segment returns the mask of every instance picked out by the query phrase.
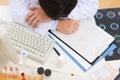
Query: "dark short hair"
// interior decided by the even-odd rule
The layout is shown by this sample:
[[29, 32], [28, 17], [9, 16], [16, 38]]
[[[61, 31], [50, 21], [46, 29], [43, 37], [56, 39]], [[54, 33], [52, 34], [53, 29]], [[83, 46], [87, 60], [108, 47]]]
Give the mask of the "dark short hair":
[[44, 10], [48, 17], [49, 17], [54, 20], [57, 20], [58, 19], [67, 17], [69, 13], [73, 10], [77, 3], [77, 0], [39, 0], [39, 3], [42, 9]]

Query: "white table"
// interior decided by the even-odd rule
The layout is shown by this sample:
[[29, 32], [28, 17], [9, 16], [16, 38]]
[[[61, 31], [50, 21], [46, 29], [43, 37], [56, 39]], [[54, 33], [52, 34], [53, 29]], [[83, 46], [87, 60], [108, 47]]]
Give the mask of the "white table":
[[[84, 72], [67, 56], [65, 54], [61, 53], [65, 58], [65, 61], [64, 66], [60, 67], [58, 67], [57, 63], [58, 57], [54, 51], [53, 51], [47, 61], [44, 65], [34, 61], [30, 59], [27, 59], [27, 63], [25, 64], [32, 66], [38, 67], [42, 66], [46, 69], [49, 68], [53, 70], [57, 70], [59, 72], [53, 72], [53, 75], [52, 75], [50, 80], [91, 80], [89, 74], [93, 71], [105, 64], [107, 63], [111, 65], [113, 69], [117, 70], [120, 66], [120, 60], [106, 62], [104, 59], [102, 60], [91, 68], [89, 71], [85, 72]], [[11, 19], [9, 11], [9, 7], [7, 6], [5, 6], [1, 5], [0, 8], [0, 18], [2, 18], [6, 20], [11, 21]], [[74, 76], [70, 76], [71, 73], [75, 74]], [[56, 44], [55, 47], [57, 47]], [[61, 52], [60, 49], [59, 51]]]

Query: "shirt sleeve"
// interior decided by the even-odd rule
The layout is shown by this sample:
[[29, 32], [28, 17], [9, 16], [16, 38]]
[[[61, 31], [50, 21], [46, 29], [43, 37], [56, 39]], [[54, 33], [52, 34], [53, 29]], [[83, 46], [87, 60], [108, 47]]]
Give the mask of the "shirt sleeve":
[[19, 24], [23, 25], [23, 26], [33, 29], [29, 26], [28, 25], [25, 21], [25, 19], [26, 15], [30, 12], [29, 8], [30, 4], [30, 0], [9, 0], [9, 4], [11, 16], [12, 16], [12, 20]]
[[68, 18], [73, 19], [79, 20], [83, 20], [94, 16], [97, 11], [98, 7], [98, 0], [78, 0], [78, 2], [76, 6], [68, 16]]
[[39, 28], [34, 29], [31, 27], [33, 26], [29, 26], [25, 21], [25, 18], [28, 13], [30, 12], [29, 8], [31, 5], [31, 4], [30, 0], [9, 0], [10, 11], [13, 21], [15, 21], [15, 22], [24, 26], [30, 29], [35, 30], [36, 32], [36, 29], [38, 30], [37, 31], [38, 33], [42, 35], [46, 33], [49, 29], [54, 30], [55, 30], [57, 25], [58, 21], [55, 21], [53, 20], [46, 23], [43, 23], [38, 26], [38, 27]]

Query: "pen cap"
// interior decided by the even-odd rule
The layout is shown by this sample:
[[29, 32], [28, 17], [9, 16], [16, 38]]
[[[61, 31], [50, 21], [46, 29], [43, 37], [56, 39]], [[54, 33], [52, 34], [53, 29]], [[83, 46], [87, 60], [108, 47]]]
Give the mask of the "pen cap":
[[59, 58], [60, 61], [65, 61], [65, 57], [62, 55], [60, 55]]
[[61, 68], [66, 64], [65, 57], [62, 55], [61, 54], [58, 58], [57, 63], [57, 67]]

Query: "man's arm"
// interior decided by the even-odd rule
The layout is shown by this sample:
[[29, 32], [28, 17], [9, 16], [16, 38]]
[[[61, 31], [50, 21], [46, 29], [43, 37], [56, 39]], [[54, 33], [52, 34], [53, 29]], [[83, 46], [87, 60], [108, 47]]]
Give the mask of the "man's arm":
[[[44, 25], [43, 26], [47, 28], [50, 28], [45, 26], [49, 26], [48, 25], [53, 27], [51, 27], [52, 30], [56, 30], [55, 29], [61, 32], [66, 34], [70, 34], [76, 31], [77, 31], [77, 30], [79, 26], [79, 22], [77, 20], [71, 19], [61, 19], [58, 21], [51, 20], [44, 12], [44, 10], [43, 12], [41, 8], [32, 7], [31, 11], [32, 10], [33, 11], [29, 13], [26, 17], [26, 22], [30, 25], [32, 25], [35, 29], [37, 26], [38, 25], [42, 22], [46, 22], [47, 25]], [[53, 25], [50, 25], [51, 22], [55, 22], [54, 23]], [[40, 29], [43, 31], [44, 31], [44, 29]], [[49, 24], [47, 24], [48, 22]], [[41, 32], [40, 30], [39, 32]], [[52, 21], [49, 21], [50, 20]]]
[[72, 33], [76, 31], [78, 30], [76, 29], [78, 29], [80, 25], [78, 21], [86, 19], [93, 17], [96, 13], [98, 8], [98, 0], [78, 0], [78, 2], [76, 6], [68, 16], [69, 19], [63, 20], [59, 20], [58, 24], [56, 28], [57, 30], [63, 33]]
[[[30, 2], [31, 4], [30, 0], [9, 0], [10, 10], [12, 17], [15, 22], [20, 24], [26, 27], [33, 29], [33, 28], [32, 27], [34, 26], [28, 25], [28, 24], [25, 20], [26, 16], [30, 13], [31, 13], [31, 10], [29, 9], [31, 5]], [[55, 27], [53, 27], [57, 25], [57, 21], [55, 21], [51, 20], [51, 21], [43, 23], [40, 23], [39, 26], [38, 25], [36, 29], [34, 29], [34, 30], [39, 33], [39, 34], [44, 35], [44, 33], [46, 33], [49, 29], [53, 28], [51, 29], [55, 30]]]
[[80, 25], [78, 21], [73, 19], [63, 19], [59, 20], [59, 21], [57, 25], [56, 30], [60, 31], [61, 32], [66, 34], [70, 34], [76, 32], [78, 29]]

